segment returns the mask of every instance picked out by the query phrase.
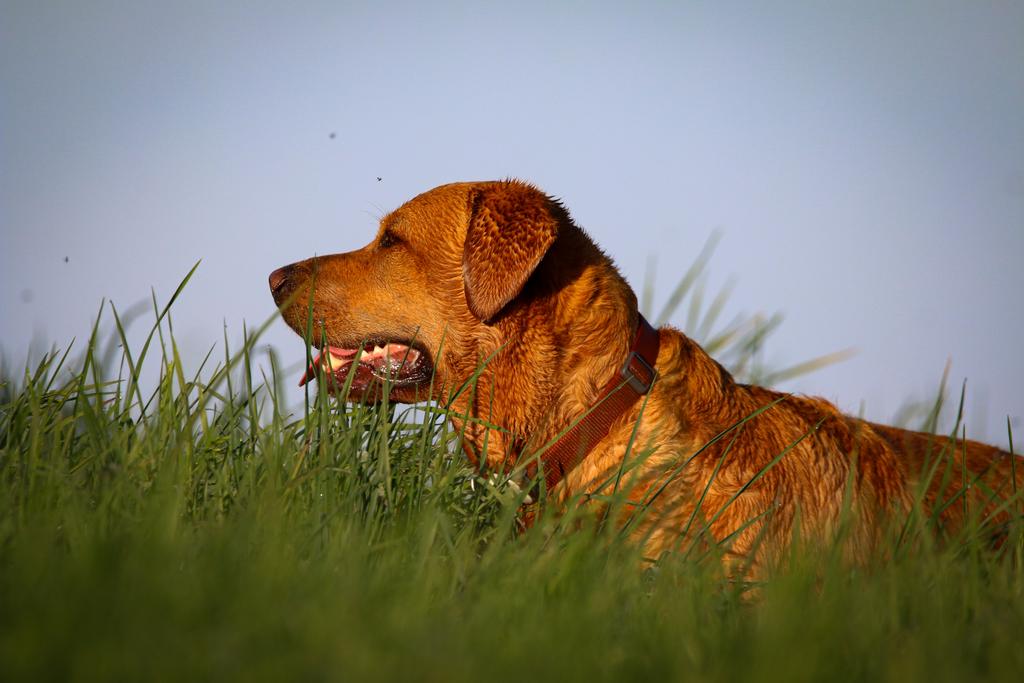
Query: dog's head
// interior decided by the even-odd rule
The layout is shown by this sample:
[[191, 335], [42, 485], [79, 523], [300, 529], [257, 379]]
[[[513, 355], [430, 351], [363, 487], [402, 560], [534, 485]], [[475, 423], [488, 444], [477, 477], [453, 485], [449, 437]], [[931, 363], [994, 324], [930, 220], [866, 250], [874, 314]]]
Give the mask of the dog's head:
[[[280, 268], [269, 275], [270, 288], [286, 322], [320, 351], [317, 363], [336, 390], [351, 374], [350, 399], [380, 400], [386, 381], [393, 400], [409, 402], [441, 397], [467, 379], [485, 356], [503, 344], [502, 323], [532, 315], [532, 328], [551, 326], [550, 310], [539, 315], [536, 306], [550, 305], [549, 299], [581, 272], [586, 244], [600, 258], [604, 257], [570, 220], [562, 205], [528, 184], [516, 181], [447, 184], [418, 196], [383, 218], [375, 239], [361, 250], [313, 258]], [[561, 245], [557, 268], [537, 270], [557, 242]], [[316, 367], [311, 367], [305, 379], [316, 376]]]

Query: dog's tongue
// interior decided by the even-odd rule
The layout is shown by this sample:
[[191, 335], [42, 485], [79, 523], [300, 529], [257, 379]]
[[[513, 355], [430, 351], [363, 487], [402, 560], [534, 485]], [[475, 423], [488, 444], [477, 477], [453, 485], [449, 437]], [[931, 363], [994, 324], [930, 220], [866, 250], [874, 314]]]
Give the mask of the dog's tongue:
[[345, 367], [354, 361], [359, 350], [357, 349], [347, 349], [330, 346], [318, 353], [308, 367], [304, 375], [299, 382], [299, 387], [303, 386], [316, 376], [317, 368], [329, 364], [330, 369], [336, 371]]

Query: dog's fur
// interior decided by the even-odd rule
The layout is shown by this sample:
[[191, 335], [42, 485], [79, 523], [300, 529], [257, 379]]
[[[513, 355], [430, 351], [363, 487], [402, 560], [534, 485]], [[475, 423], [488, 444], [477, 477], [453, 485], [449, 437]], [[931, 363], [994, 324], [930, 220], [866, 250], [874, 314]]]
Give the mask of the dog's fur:
[[[466, 427], [466, 453], [480, 467], [508, 469], [522, 438], [534, 449], [547, 443], [590, 408], [602, 386], [618, 373], [631, 343], [638, 316], [635, 294], [608, 258], [570, 218], [564, 207], [532, 186], [516, 181], [447, 184], [418, 196], [382, 219], [377, 239], [358, 251], [306, 260], [275, 271], [270, 284], [289, 326], [303, 334], [311, 305], [313, 345], [359, 347], [367, 339], [415, 341], [434, 357], [435, 377], [431, 397], [426, 383], [393, 388], [392, 400], [451, 400], [452, 413], [472, 416]], [[632, 532], [645, 543], [645, 554], [654, 558], [689, 541], [680, 534], [707, 525], [715, 540], [729, 539], [728, 554], [759, 564], [775, 556], [797, 535], [828, 542], [847, 513], [846, 547], [852, 558], [866, 558], [878, 544], [887, 519], [911, 512], [920, 487], [924, 514], [936, 513], [944, 530], [957, 531], [971, 514], [1003, 526], [1013, 513], [1000, 504], [1024, 483], [1024, 463], [1016, 463], [1017, 481], [1011, 481], [1011, 454], [974, 441], [956, 441], [874, 424], [842, 414], [826, 400], [785, 394], [735, 382], [728, 372], [678, 329], [662, 327], [656, 367], [659, 377], [647, 401], [631, 450], [637, 462], [625, 475], [625, 488], [633, 501], [644, 500], [668, 477], [670, 481]], [[562, 504], [576, 494], [587, 493], [619, 472], [641, 408], [638, 402], [553, 493]], [[486, 362], [473, 390], [450, 396]], [[377, 384], [359, 389], [364, 399], [378, 399], [382, 388]], [[965, 483], [974, 483], [953, 504], [947, 504]], [[752, 485], [748, 482], [785, 451]]]

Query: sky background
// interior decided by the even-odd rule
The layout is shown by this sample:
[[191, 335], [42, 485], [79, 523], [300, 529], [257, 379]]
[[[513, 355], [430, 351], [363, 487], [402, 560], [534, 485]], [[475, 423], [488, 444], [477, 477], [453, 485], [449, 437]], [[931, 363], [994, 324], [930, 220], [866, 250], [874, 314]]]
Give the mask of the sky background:
[[[0, 0], [0, 345], [8, 363], [22, 364], [30, 346], [83, 339], [104, 296], [125, 308], [155, 292], [164, 302], [195, 261], [204, 260], [175, 310], [175, 331], [193, 363], [227, 331], [234, 339], [275, 312], [265, 279], [273, 268], [308, 256], [356, 249], [372, 239], [378, 217], [415, 195], [445, 182], [519, 177], [557, 195], [639, 290], [651, 257], [657, 258], [657, 303], [661, 304], [714, 229], [723, 233], [710, 267], [709, 289], [736, 280], [726, 314], [781, 311], [787, 318], [768, 344], [766, 360], [779, 367], [849, 347], [853, 358], [780, 387], [833, 399], [845, 410], [885, 422], [908, 402], [933, 397], [948, 359], [955, 392], [967, 377], [967, 433], [1005, 446], [1008, 415], [1024, 442], [1024, 268], [1024, 2], [691, 3], [65, 2]], [[278, 320], [265, 337], [298, 370], [303, 353], [299, 339]]]

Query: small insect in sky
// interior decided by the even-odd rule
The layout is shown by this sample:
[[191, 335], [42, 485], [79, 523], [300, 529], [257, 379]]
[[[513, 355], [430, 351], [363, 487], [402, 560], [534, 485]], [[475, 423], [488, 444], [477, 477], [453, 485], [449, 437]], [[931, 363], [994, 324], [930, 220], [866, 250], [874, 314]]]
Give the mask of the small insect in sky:
[[379, 183], [380, 182], [382, 181], [382, 177], [378, 176], [377, 175], [376, 179]]
[[65, 263], [68, 263], [69, 261], [69, 257], [67, 256], [65, 256], [63, 260], [64, 260]]
[[331, 132], [329, 135], [330, 140], [331, 139], [335, 139], [336, 138], [336, 134], [335, 132]]

